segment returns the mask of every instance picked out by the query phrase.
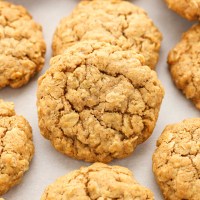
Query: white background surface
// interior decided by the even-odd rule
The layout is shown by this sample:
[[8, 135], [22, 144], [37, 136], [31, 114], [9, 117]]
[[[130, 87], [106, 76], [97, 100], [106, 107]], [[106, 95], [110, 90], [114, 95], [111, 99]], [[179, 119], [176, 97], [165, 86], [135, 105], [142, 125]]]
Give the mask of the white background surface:
[[[0, 91], [0, 97], [7, 101], [14, 101], [16, 110], [19, 115], [23, 115], [30, 123], [33, 129], [35, 148], [35, 155], [31, 164], [30, 169], [25, 175], [21, 184], [13, 188], [4, 196], [6, 200], [39, 200], [46, 186], [51, 183], [57, 178], [73, 170], [77, 169], [81, 166], [85, 166], [89, 163], [74, 160], [67, 157], [54, 150], [49, 141], [45, 140], [40, 134], [37, 119], [36, 98], [37, 80], [49, 67], [48, 63], [51, 56], [51, 42], [54, 31], [59, 21], [62, 17], [67, 16], [79, 1], [77, 0], [11, 0], [11, 2], [24, 5], [30, 12], [36, 21], [42, 24], [44, 30], [44, 34], [47, 46], [46, 64], [42, 72], [32, 79], [30, 83], [20, 89], [15, 89], [5, 88]], [[179, 41], [181, 34], [189, 28], [195, 22], [187, 22], [187, 21], [168, 9], [163, 0], [133, 0], [134, 3], [145, 9], [163, 34], [164, 39], [162, 45], [159, 63], [156, 70], [165, 88], [166, 94], [162, 105], [158, 122], [153, 134], [147, 142], [139, 146], [133, 154], [128, 158], [121, 160], [116, 160], [111, 163], [127, 167], [134, 172], [135, 177], [140, 183], [149, 188], [154, 192], [156, 200], [163, 199], [153, 176], [152, 169], [152, 163], [151, 159], [157, 139], [166, 125], [170, 123], [174, 123], [190, 117], [199, 117], [199, 112], [190, 101], [186, 100], [182, 93], [176, 89], [171, 80], [166, 61], [169, 50]]]

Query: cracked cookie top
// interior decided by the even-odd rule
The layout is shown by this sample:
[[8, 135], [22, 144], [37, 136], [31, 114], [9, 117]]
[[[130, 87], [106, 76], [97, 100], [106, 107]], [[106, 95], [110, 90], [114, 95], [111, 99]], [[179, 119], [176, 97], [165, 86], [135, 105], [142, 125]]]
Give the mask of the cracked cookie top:
[[58, 199], [56, 200], [67, 199], [79, 200], [81, 199], [85, 200], [100, 199], [105, 200], [103, 199], [108, 199], [112, 200], [117, 199], [130, 200], [134, 200], [138, 199], [143, 200], [153, 200], [154, 198], [153, 193], [148, 189], [140, 185], [134, 178], [131, 172], [126, 168], [118, 166], [109, 166], [105, 164], [100, 163], [96, 163], [88, 167], [83, 167], [79, 170], [74, 171], [64, 176], [59, 178], [52, 184], [48, 187], [46, 189], [42, 196], [41, 200], [51, 200]]
[[195, 119], [187, 119], [180, 123], [167, 126], [160, 137], [157, 142], [157, 148], [153, 156], [153, 170], [156, 177], [158, 183], [164, 195], [165, 199], [172, 200], [183, 200], [181, 199], [200, 200], [200, 118]]
[[5, 193], [12, 187], [20, 182], [25, 171], [27, 171], [29, 167], [29, 163], [31, 160], [34, 152], [34, 148], [32, 140], [32, 131], [30, 126], [28, 122], [21, 116], [16, 116], [14, 109], [14, 104], [9, 102], [9, 103], [2, 100], [0, 100], [0, 195]]
[[200, 82], [200, 28], [200, 24], [196, 24], [198, 25], [195, 25], [191, 28], [185, 33], [184, 34], [181, 40], [170, 52], [168, 58], [168, 62], [170, 69], [171, 74], [174, 81], [177, 87], [183, 91], [187, 98], [192, 100], [198, 109], [200, 109], [200, 86], [199, 88]]
[[43, 136], [50, 140], [56, 149], [72, 157], [91, 162], [99, 161], [104, 162], [108, 162], [115, 158], [122, 158], [127, 156], [132, 152], [138, 144], [144, 142], [151, 134], [155, 126], [164, 92], [155, 72], [148, 67], [144, 65], [144, 57], [131, 50], [125, 51], [118, 47], [105, 43], [93, 41], [80, 42], [67, 49], [64, 54], [54, 57], [51, 61], [51, 68], [39, 80], [38, 95], [38, 107], [39, 125]]
[[176, 12], [183, 17], [184, 17], [189, 20], [199, 20], [200, 18], [200, 0], [169, 0], [165, 0], [168, 5], [168, 7]]
[[44, 57], [46, 49], [45, 43], [42, 34], [42, 29], [40, 25], [34, 22], [32, 18], [26, 10], [21, 6], [14, 5], [10, 3], [4, 1], [0, 1], [0, 89], [6, 86], [10, 86], [14, 88], [20, 87], [28, 82], [31, 77], [43, 67], [44, 61]]
[[152, 21], [147, 15], [145, 11], [129, 2], [125, 1], [113, 0], [95, 0], [91, 1], [84, 1], [80, 2], [78, 6], [74, 10], [71, 15], [61, 20], [54, 35], [53, 42], [52, 46], [54, 55], [57, 55], [63, 53], [65, 49], [74, 44], [75, 42], [83, 40], [95, 40], [103, 42], [107, 42], [113, 45], [119, 46], [124, 50], [132, 49], [144, 56], [146, 65], [154, 69], [158, 59], [158, 55], [162, 38], [161, 34], [155, 26]]

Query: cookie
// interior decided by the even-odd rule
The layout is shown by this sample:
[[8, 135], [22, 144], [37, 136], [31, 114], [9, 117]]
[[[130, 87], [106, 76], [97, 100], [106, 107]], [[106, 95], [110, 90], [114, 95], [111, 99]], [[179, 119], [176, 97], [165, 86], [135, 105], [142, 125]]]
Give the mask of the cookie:
[[31, 161], [34, 152], [34, 148], [32, 140], [32, 132], [31, 128], [29, 124], [24, 117], [16, 115], [14, 109], [14, 104], [9, 102], [5, 102], [2, 100], [0, 100], [0, 196], [7, 192], [10, 188], [14, 186], [20, 182], [22, 178], [24, 173], [28, 170], [30, 161]]
[[54, 35], [52, 47], [53, 49], [53, 54], [56, 55], [63, 53], [65, 49], [77, 42], [83, 40], [95, 40], [103, 42], [107, 42], [113, 45], [119, 46], [124, 50], [132, 49], [141, 54], [145, 57], [146, 61], [146, 65], [154, 69], [158, 59], [158, 54], [160, 47], [162, 36], [158, 29], [155, 26], [152, 21], [144, 10], [136, 6], [131, 3], [126, 1], [116, 0], [95, 0], [91, 1], [84, 1], [80, 2], [71, 15], [61, 20]]
[[153, 193], [148, 189], [142, 186], [136, 181], [131, 172], [126, 168], [118, 166], [109, 166], [105, 164], [100, 163], [96, 163], [88, 167], [83, 167], [80, 169], [72, 172], [64, 176], [57, 179], [54, 183], [47, 187], [40, 200], [68, 199], [78, 200], [83, 199], [81, 200], [99, 199], [108, 199], [112, 200], [117, 199], [130, 200], [134, 200], [138, 199], [143, 200], [153, 200], [154, 198]]
[[200, 117], [195, 119], [188, 119], [176, 124], [171, 125], [167, 126], [160, 137], [157, 142], [157, 148], [153, 156], [153, 170], [158, 183], [161, 189], [166, 200], [181, 200], [185, 199], [192, 200], [200, 200], [200, 136]]
[[198, 0], [169, 0], [165, 0], [169, 8], [173, 10], [183, 17], [189, 20], [200, 20], [200, 1]]
[[61, 152], [74, 158], [92, 162], [99, 161], [104, 162], [108, 162], [115, 158], [122, 158], [128, 156], [133, 152], [137, 145], [143, 142], [151, 135], [156, 123], [164, 92], [155, 72], [148, 67], [144, 65], [144, 57], [131, 50], [125, 51], [118, 47], [105, 43], [93, 41], [83, 41], [76, 44], [66, 50], [64, 54], [52, 58], [50, 65], [51, 67], [39, 80], [38, 92], [37, 96], [38, 100], [37, 104], [38, 108], [39, 124], [42, 135], [51, 141], [54, 147]]
[[195, 25], [184, 34], [181, 40], [175, 47], [175, 48], [170, 51], [168, 58], [168, 62], [171, 74], [174, 81], [177, 87], [185, 94], [187, 98], [192, 100], [198, 109], [200, 109], [200, 87], [199, 89], [200, 81], [200, 70], [199, 66], [200, 60], [200, 25], [198, 24], [199, 25]]
[[46, 48], [44, 40], [42, 34], [42, 29], [40, 25], [35, 22], [25, 8], [9, 3], [5, 1], [0, 1], [0, 88], [7, 86], [14, 88], [18, 88], [27, 83], [33, 75], [41, 70], [44, 64], [45, 59], [44, 59]]

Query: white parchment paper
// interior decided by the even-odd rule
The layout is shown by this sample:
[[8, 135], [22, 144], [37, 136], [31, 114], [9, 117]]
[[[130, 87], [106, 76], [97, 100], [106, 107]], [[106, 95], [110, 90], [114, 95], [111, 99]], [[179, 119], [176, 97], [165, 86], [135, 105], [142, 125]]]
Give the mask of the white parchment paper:
[[[25, 6], [33, 16], [36, 21], [42, 24], [47, 47], [46, 64], [42, 72], [32, 79], [29, 84], [19, 89], [15, 89], [5, 88], [0, 91], [0, 97], [7, 101], [13, 101], [18, 114], [23, 115], [30, 123], [33, 129], [35, 148], [35, 155], [29, 170], [25, 175], [21, 184], [13, 188], [4, 196], [6, 200], [39, 200], [46, 186], [51, 183], [57, 178], [73, 170], [90, 164], [69, 158], [59, 153], [51, 146], [50, 142], [44, 139], [40, 134], [37, 117], [36, 101], [37, 79], [48, 69], [48, 65], [51, 55], [51, 44], [52, 36], [59, 21], [62, 17], [67, 16], [79, 1], [77, 0], [11, 0], [11, 2]], [[156, 141], [166, 125], [170, 123], [174, 123], [190, 117], [199, 117], [199, 112], [190, 101], [186, 100], [182, 93], [176, 89], [171, 79], [166, 62], [167, 56], [169, 51], [179, 40], [182, 33], [196, 22], [189, 22], [182, 18], [172, 11], [168, 10], [164, 0], [132, 0], [135, 4], [145, 9], [163, 34], [164, 40], [163, 40], [159, 63], [156, 70], [165, 88], [166, 94], [162, 105], [158, 122], [153, 134], [149, 140], [138, 147], [136, 151], [128, 158], [121, 160], [116, 160], [111, 163], [127, 167], [134, 172], [135, 177], [140, 183], [149, 188], [154, 192], [156, 200], [163, 199], [159, 189], [155, 181], [152, 171], [152, 155], [155, 148]]]

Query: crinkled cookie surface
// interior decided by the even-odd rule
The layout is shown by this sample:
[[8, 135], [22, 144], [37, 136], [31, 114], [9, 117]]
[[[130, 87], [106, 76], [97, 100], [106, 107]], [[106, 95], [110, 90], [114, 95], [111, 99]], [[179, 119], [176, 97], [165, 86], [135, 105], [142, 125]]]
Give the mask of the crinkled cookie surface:
[[187, 119], [180, 123], [167, 126], [157, 142], [157, 148], [153, 156], [153, 170], [155, 174], [158, 183], [161, 189], [166, 200], [181, 200], [185, 199], [192, 200], [200, 200], [200, 118], [195, 119]]
[[199, 88], [200, 82], [200, 29], [200, 25], [198, 24], [199, 25], [195, 25], [184, 34], [181, 40], [171, 52], [169, 53], [168, 60], [169, 65], [171, 74], [174, 81], [177, 87], [183, 91], [187, 98], [192, 100], [198, 109], [200, 109], [200, 86]]
[[80, 42], [69, 48], [64, 54], [54, 57], [51, 61], [51, 68], [39, 79], [38, 94], [38, 108], [39, 124], [42, 135], [51, 141], [55, 148], [63, 153], [75, 158], [91, 162], [99, 161], [104, 162], [108, 162], [115, 158], [122, 158], [131, 154], [139, 143], [143, 142], [151, 135], [156, 123], [164, 92], [155, 72], [148, 67], [143, 65], [144, 61], [144, 57], [131, 50], [125, 52], [119, 47], [104, 43], [93, 41], [88, 41], [84, 42]]
[[167, 3], [169, 8], [173, 10], [179, 14], [180, 15], [184, 17], [189, 20], [200, 20], [200, 0], [165, 0]]
[[28, 122], [21, 116], [15, 115], [14, 106], [12, 103], [8, 103], [0, 100], [0, 195], [5, 193], [12, 187], [20, 182], [25, 171], [27, 171], [29, 167], [29, 163], [31, 160], [34, 152], [34, 148], [32, 140], [32, 131], [30, 126]]
[[162, 38], [162, 36], [158, 29], [155, 26], [152, 21], [147, 15], [145, 11], [129, 2], [125, 1], [113, 0], [96, 0], [92, 1], [83, 1], [76, 7], [71, 15], [61, 20], [54, 35], [53, 46], [52, 44], [54, 55], [57, 55], [63, 53], [65, 49], [77, 42], [81, 40], [97, 40], [103, 42], [107, 42], [113, 45], [119, 46], [124, 50], [132, 49], [139, 53], [143, 55], [146, 60], [145, 64], [154, 69], [158, 59], [158, 55]]
[[131, 172], [126, 168], [118, 166], [110, 166], [100, 163], [96, 163], [88, 167], [83, 167], [79, 170], [74, 171], [69, 174], [59, 178], [45, 190], [41, 199], [42, 200], [61, 200], [65, 199], [70, 200], [88, 200], [99, 199], [103, 200], [107, 199], [112, 200], [116, 199], [131, 200], [153, 200], [154, 198], [153, 193], [148, 189], [140, 185], [134, 178]]
[[10, 86], [16, 88], [20, 87], [28, 82], [30, 78], [42, 68], [44, 63], [44, 58], [46, 47], [42, 34], [42, 29], [40, 25], [34, 22], [32, 18], [26, 10], [21, 6], [14, 5], [5, 1], [0, 1], [0, 89], [6, 86]]

